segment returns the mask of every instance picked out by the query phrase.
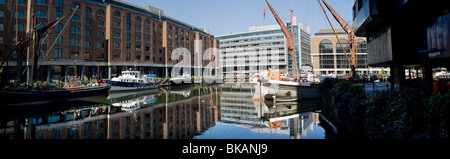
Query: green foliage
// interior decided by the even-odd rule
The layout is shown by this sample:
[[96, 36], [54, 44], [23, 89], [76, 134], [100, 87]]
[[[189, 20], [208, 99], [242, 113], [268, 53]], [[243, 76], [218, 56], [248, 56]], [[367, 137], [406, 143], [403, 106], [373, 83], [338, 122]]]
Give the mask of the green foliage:
[[56, 81], [55, 84], [56, 87], [64, 87], [65, 86], [65, 82], [63, 81]]
[[421, 91], [406, 89], [405, 90], [385, 91], [375, 92], [365, 101], [364, 105], [367, 107], [365, 121], [365, 126], [366, 138], [373, 139], [400, 139], [411, 138], [418, 132], [412, 130], [417, 130], [419, 123], [420, 116], [417, 116], [415, 112], [421, 109], [423, 104], [422, 102], [423, 94]]
[[448, 138], [450, 127], [450, 91], [445, 94], [438, 93], [427, 97], [422, 91], [414, 89], [408, 89], [389, 91], [380, 91], [372, 93], [370, 96], [366, 96], [360, 87], [352, 84], [352, 82], [333, 79], [327, 79], [320, 87], [322, 92], [323, 102], [322, 112], [326, 117], [347, 134], [342, 136], [353, 138], [382, 139], [402, 139], [425, 138]]
[[438, 93], [436, 94], [431, 95], [427, 100], [426, 98], [425, 107], [425, 111], [423, 111], [423, 116], [425, 124], [425, 128], [427, 129], [428, 137], [435, 138], [448, 138], [449, 136], [450, 124], [450, 91], [445, 94]]

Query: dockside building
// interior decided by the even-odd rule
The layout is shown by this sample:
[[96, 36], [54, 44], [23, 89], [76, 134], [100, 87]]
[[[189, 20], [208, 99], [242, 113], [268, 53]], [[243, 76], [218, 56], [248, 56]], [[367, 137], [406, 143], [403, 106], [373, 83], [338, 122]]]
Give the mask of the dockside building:
[[[223, 73], [226, 75], [239, 73], [240, 74], [250, 74], [256, 71], [272, 69], [279, 69], [292, 68], [292, 58], [288, 51], [286, 43], [286, 39], [279, 25], [269, 25], [267, 26], [251, 26], [248, 31], [237, 33], [230, 33], [226, 35], [216, 36], [217, 39], [220, 40], [220, 47], [221, 55], [220, 66], [223, 66]], [[300, 22], [298, 22], [297, 17], [293, 17], [294, 31], [295, 58], [296, 68], [301, 70], [301, 66], [311, 65], [310, 38], [310, 27]], [[287, 27], [291, 30], [291, 22], [287, 22]]]
[[[8, 60], [4, 65], [10, 81], [17, 76], [17, 53], [13, 53], [10, 58], [6, 59], [12, 49], [17, 37], [24, 38], [31, 29], [31, 9], [33, 8], [37, 16], [37, 24], [46, 24], [72, 12], [79, 5], [79, 9], [71, 19], [65, 19], [53, 29], [41, 46], [40, 59], [43, 63], [39, 70], [38, 79], [50, 81], [55, 80], [63, 80], [75, 76], [81, 77], [81, 80], [94, 79], [99, 75], [101, 79], [108, 79], [120, 75], [121, 71], [131, 69], [140, 71], [144, 74], [155, 74], [159, 77], [168, 77], [173, 66], [178, 63], [179, 59], [171, 59], [172, 51], [178, 48], [186, 48], [193, 58], [194, 53], [202, 52], [209, 48], [218, 48], [219, 43], [208, 31], [191, 25], [165, 15], [163, 10], [149, 5], [143, 7], [118, 0], [41, 0], [37, 1], [25, 0], [8, 1], [0, 0], [0, 61]], [[67, 20], [71, 20], [59, 39], [55, 38], [62, 31]], [[29, 58], [23, 64], [24, 69], [29, 65]], [[50, 49], [50, 47], [56, 39], [56, 45]], [[25, 79], [29, 73], [25, 73], [21, 78]], [[49, 54], [45, 54], [49, 48]], [[204, 65], [209, 63], [204, 61]], [[7, 80], [2, 77], [2, 81]]]

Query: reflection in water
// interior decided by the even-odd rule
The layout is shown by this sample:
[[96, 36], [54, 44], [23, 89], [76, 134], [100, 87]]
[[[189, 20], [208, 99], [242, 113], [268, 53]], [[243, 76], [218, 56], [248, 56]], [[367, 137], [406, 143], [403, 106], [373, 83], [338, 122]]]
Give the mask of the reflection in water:
[[[232, 133], [237, 128], [244, 128], [252, 133], [263, 134], [285, 134], [292, 138], [304, 138], [318, 126], [318, 114], [311, 111], [318, 105], [301, 103], [286, 103], [250, 102], [253, 90], [248, 86], [237, 88], [225, 85], [217, 86], [206, 86], [192, 85], [190, 86], [164, 87], [158, 90], [153, 90], [128, 93], [112, 94], [107, 97], [85, 99], [89, 105], [80, 105], [72, 106], [72, 102], [62, 104], [54, 106], [63, 110], [39, 111], [32, 111], [6, 117], [0, 117], [0, 138], [7, 139], [129, 139], [181, 139], [204, 138], [206, 134], [210, 136], [213, 129], [222, 125], [229, 125]], [[240, 133], [228, 135], [240, 136]], [[221, 138], [218, 132], [216, 138]], [[66, 105], [71, 105], [68, 109]]]
[[[320, 101], [312, 101], [292, 102], [274, 103], [269, 101], [261, 102], [253, 102], [250, 100], [254, 94], [254, 88], [252, 89], [251, 85], [241, 85], [237, 86], [231, 85], [222, 85], [221, 112], [221, 119], [220, 124], [227, 129], [247, 129], [251, 131], [241, 131], [246, 133], [240, 133], [239, 136], [232, 136], [231, 138], [279, 138], [280, 135], [288, 136], [284, 138], [300, 139], [305, 138], [320, 139], [324, 139], [324, 130], [319, 126], [319, 113], [315, 113], [314, 111], [320, 103]], [[220, 132], [222, 128], [218, 128], [215, 131], [214, 128], [202, 135], [195, 137], [200, 139], [215, 138], [230, 138], [229, 134], [221, 134]], [[310, 134], [314, 131], [320, 131], [315, 137]]]

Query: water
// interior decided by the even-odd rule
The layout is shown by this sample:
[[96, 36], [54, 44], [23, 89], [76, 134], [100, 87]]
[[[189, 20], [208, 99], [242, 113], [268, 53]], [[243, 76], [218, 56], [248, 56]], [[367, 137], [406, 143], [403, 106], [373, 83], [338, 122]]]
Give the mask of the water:
[[325, 139], [325, 132], [320, 123], [320, 113], [316, 110], [319, 105], [319, 101], [308, 101], [273, 105], [273, 102], [254, 102], [250, 100], [253, 96], [254, 91], [250, 85], [237, 86], [227, 85], [205, 86], [191, 85], [188, 86], [165, 87], [153, 90], [116, 94], [103, 97], [97, 97], [49, 105], [10, 109], [0, 108], [0, 138], [5, 139]]

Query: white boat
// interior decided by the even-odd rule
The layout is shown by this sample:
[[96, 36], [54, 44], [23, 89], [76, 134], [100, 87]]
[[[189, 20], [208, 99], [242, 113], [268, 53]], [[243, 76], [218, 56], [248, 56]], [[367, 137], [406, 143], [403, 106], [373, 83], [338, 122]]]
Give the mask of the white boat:
[[110, 82], [111, 86], [110, 92], [130, 91], [146, 89], [151, 89], [158, 88], [160, 84], [155, 81], [156, 75], [143, 75], [138, 71], [122, 71], [122, 75], [118, 77], [112, 78]]
[[321, 95], [320, 91], [317, 87], [313, 87], [310, 83], [303, 83], [301, 82], [287, 81], [269, 80], [268, 83], [262, 84], [256, 84], [254, 99], [260, 98], [264, 98], [266, 100], [274, 100], [278, 102], [286, 102], [293, 101], [308, 100], [319, 99]]

